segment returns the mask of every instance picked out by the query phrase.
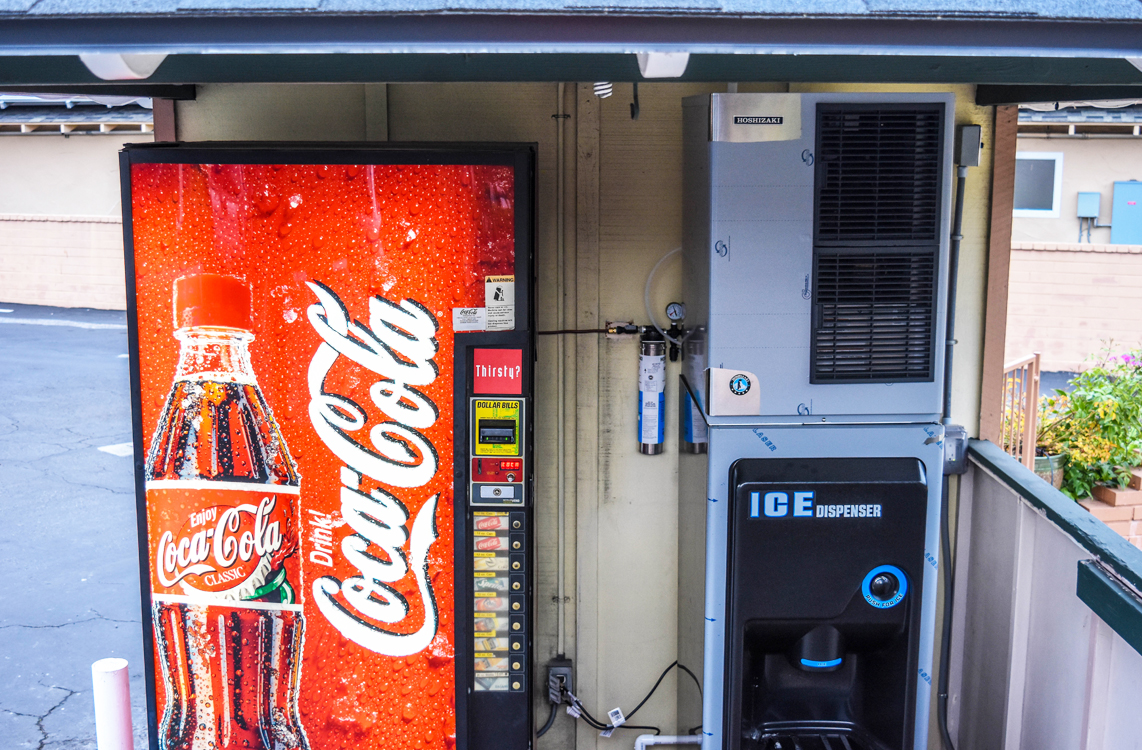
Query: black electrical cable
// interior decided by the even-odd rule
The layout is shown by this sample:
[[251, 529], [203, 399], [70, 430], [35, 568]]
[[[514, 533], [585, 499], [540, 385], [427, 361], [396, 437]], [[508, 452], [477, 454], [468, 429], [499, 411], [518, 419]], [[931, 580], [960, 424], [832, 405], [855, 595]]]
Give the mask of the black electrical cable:
[[558, 704], [552, 703], [550, 714], [545, 724], [537, 733], [536, 737], [542, 737], [552, 726], [555, 720], [557, 714]]
[[661, 734], [661, 729], [655, 726], [635, 725], [625, 723], [618, 726], [603, 723], [593, 717], [580, 701], [575, 700], [572, 705], [580, 713], [580, 717], [591, 726], [602, 731], [620, 729], [635, 729], [652, 730], [656, 735]]
[[[618, 726], [604, 723], [594, 718], [581, 702], [576, 698], [570, 703], [580, 714], [581, 718], [593, 727], [602, 731], [618, 729], [637, 729], [652, 730], [656, 735], [661, 734], [661, 728], [654, 726], [635, 725], [624, 723]], [[694, 680], [701, 697], [702, 693], [701, 683], [693, 672], [675, 659], [663, 672], [648, 693], [625, 718], [629, 720], [652, 696], [671, 669], [677, 667], [687, 673]]]
[[678, 661], [676, 660], [665, 669], [647, 695], [643, 699], [630, 713], [626, 715], [627, 719], [631, 718], [652, 696], [671, 669], [678, 665]]
[[693, 672], [688, 668], [686, 666], [676, 662], [679, 669], [685, 671], [694, 681], [696, 685], [699, 692], [700, 698], [704, 698], [701, 684], [699, 680]]

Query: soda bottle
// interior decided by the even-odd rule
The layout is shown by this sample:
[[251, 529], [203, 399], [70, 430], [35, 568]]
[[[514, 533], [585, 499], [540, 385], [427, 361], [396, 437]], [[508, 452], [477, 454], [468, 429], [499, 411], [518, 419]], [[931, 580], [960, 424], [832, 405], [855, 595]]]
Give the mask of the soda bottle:
[[158, 734], [162, 750], [309, 750], [297, 710], [299, 672], [304, 625], [299, 598], [298, 471], [250, 366], [249, 344], [253, 340], [250, 286], [235, 277], [204, 274], [179, 278], [174, 284], [175, 338], [182, 343], [174, 380], [151, 444], [146, 467], [146, 496], [155, 652], [166, 697]]

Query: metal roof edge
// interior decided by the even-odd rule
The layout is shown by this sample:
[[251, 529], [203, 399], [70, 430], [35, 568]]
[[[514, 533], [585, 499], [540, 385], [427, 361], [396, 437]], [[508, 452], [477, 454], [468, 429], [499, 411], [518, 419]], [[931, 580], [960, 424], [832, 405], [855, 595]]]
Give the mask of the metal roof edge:
[[449, 12], [429, 14], [305, 14], [235, 13], [41, 17], [8, 14], [0, 17], [0, 55], [72, 55], [95, 52], [186, 54], [281, 53], [533, 53], [626, 53], [656, 51], [684, 51], [697, 54], [915, 55], [930, 56], [1142, 57], [1142, 20], [1107, 20], [1101, 21], [982, 17], [945, 19], [855, 16], [795, 18], [782, 16], [523, 13], [507, 14]]
[[1092, 101], [1130, 99], [1142, 99], [1142, 85], [1020, 85], [982, 84], [976, 88], [976, 104], [982, 106], [995, 106], [1028, 103], [1043, 103], [1069, 101]]

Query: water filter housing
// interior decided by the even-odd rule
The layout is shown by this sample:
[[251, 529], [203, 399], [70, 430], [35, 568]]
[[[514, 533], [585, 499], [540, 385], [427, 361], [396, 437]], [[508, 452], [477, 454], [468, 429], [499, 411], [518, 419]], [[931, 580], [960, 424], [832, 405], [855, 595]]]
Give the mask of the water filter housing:
[[680, 456], [679, 662], [702, 665], [703, 699], [679, 689], [679, 726], [701, 726], [704, 750], [773, 750], [795, 746], [912, 750], [926, 748], [931, 690], [943, 456], [942, 402], [955, 98], [949, 94], [806, 94], [713, 94], [684, 99], [684, 301], [689, 311], [684, 384], [709, 427], [708, 453]]

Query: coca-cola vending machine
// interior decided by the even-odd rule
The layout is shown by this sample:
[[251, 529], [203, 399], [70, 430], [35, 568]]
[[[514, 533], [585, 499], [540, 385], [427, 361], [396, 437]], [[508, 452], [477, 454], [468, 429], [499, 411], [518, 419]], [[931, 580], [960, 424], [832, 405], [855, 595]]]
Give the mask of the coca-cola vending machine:
[[533, 230], [534, 146], [524, 145], [336, 147], [184, 144], [129, 146], [121, 153], [142, 595], [151, 747], [160, 750], [498, 749], [531, 747], [531, 651], [533, 612], [532, 496]]

